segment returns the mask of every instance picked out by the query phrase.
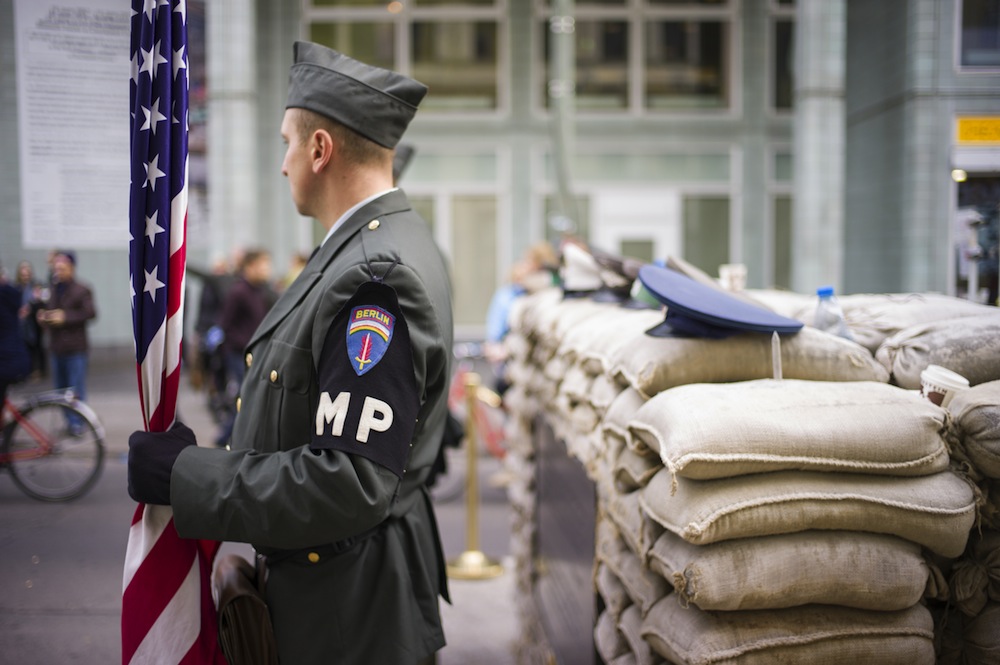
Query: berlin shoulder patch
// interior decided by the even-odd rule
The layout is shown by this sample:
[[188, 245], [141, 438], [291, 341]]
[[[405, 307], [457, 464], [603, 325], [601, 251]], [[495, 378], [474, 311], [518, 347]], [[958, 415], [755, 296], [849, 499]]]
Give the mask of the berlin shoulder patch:
[[356, 374], [360, 377], [372, 369], [384, 357], [392, 339], [395, 322], [395, 317], [383, 308], [373, 305], [359, 305], [351, 310], [347, 328], [346, 347], [349, 360]]

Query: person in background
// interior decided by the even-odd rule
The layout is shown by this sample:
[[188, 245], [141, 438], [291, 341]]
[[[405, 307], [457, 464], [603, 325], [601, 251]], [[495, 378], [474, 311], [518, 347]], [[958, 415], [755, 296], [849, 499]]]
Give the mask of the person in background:
[[[89, 346], [86, 327], [97, 315], [91, 288], [76, 280], [76, 258], [73, 252], [65, 251], [55, 255], [52, 261], [53, 281], [49, 301], [43, 304], [35, 318], [48, 335], [54, 385], [55, 389], [71, 389], [81, 401], [85, 401], [87, 396], [86, 385]], [[80, 424], [72, 419], [69, 423], [71, 433], [79, 428]]]
[[13, 286], [19, 291], [20, 296], [19, 323], [21, 335], [32, 363], [31, 375], [39, 377], [47, 375], [47, 361], [42, 332], [36, 318], [37, 312], [43, 300], [48, 298], [49, 289], [44, 287], [35, 280], [32, 265], [27, 261], [21, 261], [18, 265]]
[[[203, 270], [188, 264], [187, 273], [200, 280], [201, 284], [194, 327], [195, 339], [193, 348], [196, 356], [192, 369], [193, 386], [206, 390], [206, 400], [210, 412], [218, 423], [230, 419], [233, 406], [231, 397], [226, 397], [226, 365], [222, 342], [224, 335], [219, 324], [227, 295], [236, 278], [224, 257], [219, 257], [213, 262], [210, 270]], [[244, 255], [241, 249], [238, 256]]]
[[282, 278], [278, 286], [280, 291], [283, 292], [292, 284], [302, 271], [307, 263], [309, 258], [308, 254], [297, 252], [292, 257], [288, 270]]
[[[243, 255], [236, 279], [231, 285], [223, 303], [219, 326], [224, 334], [222, 348], [225, 361], [226, 383], [227, 387], [225, 393], [230, 403], [234, 403], [241, 383], [244, 377], [244, 350], [259, 325], [276, 300], [276, 295], [271, 287], [272, 264], [270, 254], [262, 249], [249, 249]], [[221, 447], [227, 445], [236, 413], [232, 411], [222, 425], [216, 444]]]
[[21, 296], [17, 288], [9, 283], [0, 270], [0, 405], [6, 397], [8, 386], [26, 377], [31, 372], [31, 361], [20, 331], [19, 315]]
[[521, 258], [515, 262], [510, 271], [508, 282], [495, 291], [488, 306], [486, 325], [486, 337], [484, 343], [484, 355], [491, 364], [495, 375], [497, 392], [502, 395], [508, 385], [504, 377], [504, 369], [508, 354], [502, 342], [510, 330], [509, 319], [511, 307], [517, 298], [527, 293], [532, 293], [553, 284], [553, 276], [558, 264], [558, 259], [551, 245], [546, 242], [539, 242], [529, 247]]

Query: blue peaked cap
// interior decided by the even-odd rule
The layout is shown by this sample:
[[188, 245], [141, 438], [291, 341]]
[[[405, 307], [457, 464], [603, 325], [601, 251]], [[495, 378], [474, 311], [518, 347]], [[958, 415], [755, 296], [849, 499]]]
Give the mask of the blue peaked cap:
[[718, 339], [745, 332], [792, 334], [798, 332], [803, 326], [802, 322], [778, 315], [766, 309], [736, 298], [725, 292], [700, 283], [676, 271], [651, 264], [640, 267], [639, 280], [656, 299], [667, 307], [665, 321], [646, 332], [652, 336], [663, 337], [703, 337]]

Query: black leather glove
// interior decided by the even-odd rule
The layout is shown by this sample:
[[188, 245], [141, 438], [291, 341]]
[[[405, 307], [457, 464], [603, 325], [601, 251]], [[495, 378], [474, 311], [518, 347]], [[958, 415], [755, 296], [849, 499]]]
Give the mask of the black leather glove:
[[191, 429], [178, 421], [166, 432], [155, 433], [142, 431], [135, 431], [129, 438], [128, 471], [128, 492], [132, 499], [140, 503], [164, 505], [170, 505], [170, 477], [173, 466], [179, 454], [184, 448], [197, 444], [195, 436]]

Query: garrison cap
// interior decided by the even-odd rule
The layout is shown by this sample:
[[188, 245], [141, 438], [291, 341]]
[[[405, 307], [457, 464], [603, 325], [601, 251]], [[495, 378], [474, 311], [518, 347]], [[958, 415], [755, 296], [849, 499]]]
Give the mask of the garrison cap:
[[286, 108], [302, 108], [318, 113], [342, 124], [383, 147], [391, 149], [396, 146], [416, 112], [417, 107], [427, 92], [426, 86], [399, 73], [365, 64], [336, 51], [315, 43], [299, 41], [294, 44], [294, 61], [289, 73], [289, 88]]
[[651, 265], [643, 265], [639, 271], [639, 279], [654, 297], [667, 307], [665, 322], [645, 332], [653, 336], [705, 337], [719, 339], [743, 332], [757, 332], [787, 334], [797, 333], [803, 326], [802, 322], [779, 315], [764, 308], [736, 298], [728, 293], [705, 285], [672, 269]]

